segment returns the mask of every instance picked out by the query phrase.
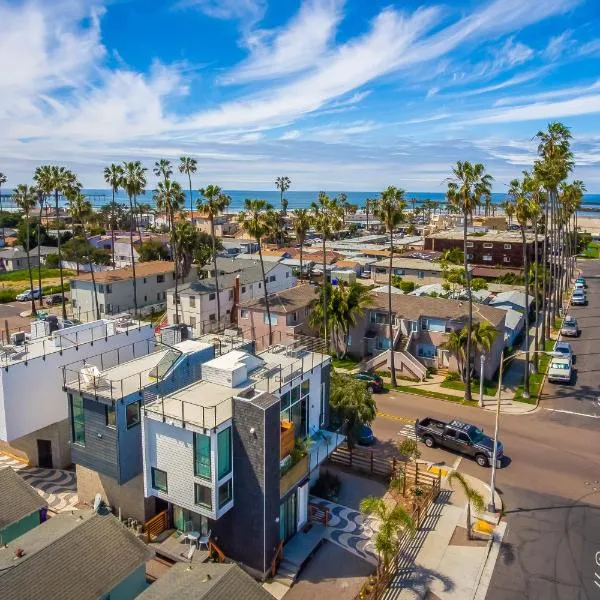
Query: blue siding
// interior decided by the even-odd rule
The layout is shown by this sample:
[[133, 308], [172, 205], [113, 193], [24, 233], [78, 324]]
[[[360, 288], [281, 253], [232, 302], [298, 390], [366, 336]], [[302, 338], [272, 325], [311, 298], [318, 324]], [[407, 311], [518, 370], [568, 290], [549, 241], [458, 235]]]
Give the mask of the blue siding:
[[143, 592], [149, 586], [146, 580], [145, 563], [125, 578], [114, 588], [109, 592], [108, 597], [112, 600], [131, 600]]
[[38, 510], [30, 515], [23, 518], [9, 525], [3, 529], [0, 529], [0, 540], [2, 544], [7, 544], [11, 542], [15, 539], [26, 533], [40, 524], [40, 514]]

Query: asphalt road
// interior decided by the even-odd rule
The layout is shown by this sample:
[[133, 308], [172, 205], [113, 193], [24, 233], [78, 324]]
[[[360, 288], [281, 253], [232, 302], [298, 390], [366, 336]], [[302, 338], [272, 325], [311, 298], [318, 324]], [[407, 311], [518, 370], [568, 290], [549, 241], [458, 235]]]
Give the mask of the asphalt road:
[[[487, 596], [487, 600], [585, 600], [600, 599], [600, 557], [600, 419], [593, 418], [600, 410], [596, 402], [600, 379], [600, 301], [597, 293], [600, 289], [600, 261], [584, 263], [585, 277], [599, 277], [589, 281], [590, 306], [573, 309], [582, 329], [581, 338], [573, 341], [579, 373], [572, 386], [547, 385], [545, 391], [549, 395], [535, 412], [524, 415], [501, 415], [500, 435], [507, 459], [504, 467], [497, 471], [497, 487], [502, 496], [508, 528]], [[413, 430], [410, 424], [416, 418], [431, 416], [446, 420], [456, 417], [480, 426], [489, 434], [493, 434], [494, 413], [443, 401], [393, 392], [376, 396], [380, 415], [373, 425], [380, 450], [392, 452], [396, 441]], [[488, 481], [492, 471], [480, 467], [472, 460], [438, 448], [429, 449], [420, 443], [423, 459], [458, 466], [459, 470]]]

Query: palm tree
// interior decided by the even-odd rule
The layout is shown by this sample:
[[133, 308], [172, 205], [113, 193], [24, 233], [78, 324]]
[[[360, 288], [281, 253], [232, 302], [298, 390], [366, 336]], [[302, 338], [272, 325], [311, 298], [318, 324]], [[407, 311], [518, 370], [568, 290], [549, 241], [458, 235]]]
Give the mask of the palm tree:
[[246, 199], [244, 205], [244, 210], [238, 216], [244, 230], [256, 240], [259, 248], [259, 256], [261, 267], [263, 283], [265, 305], [267, 316], [269, 335], [269, 346], [273, 344], [272, 337], [272, 327], [268, 297], [267, 284], [262, 253], [262, 240], [268, 231], [268, 226], [269, 214], [273, 209], [272, 205], [261, 199]]
[[374, 199], [368, 198], [365, 200], [364, 209], [366, 217], [366, 227], [367, 233], [369, 230], [369, 215], [372, 208], [375, 204], [377, 201], [377, 199]]
[[197, 171], [197, 160], [191, 157], [183, 156], [180, 159], [179, 169], [180, 173], [188, 175], [189, 188], [190, 200], [190, 218], [193, 211], [193, 200], [192, 189], [191, 174], [195, 174]]
[[5, 238], [5, 234], [4, 221], [2, 213], [2, 185], [3, 185], [7, 182], [7, 178], [5, 174], [1, 172], [0, 173], [0, 217], [1, 215], [3, 220], [2, 229], [2, 237], [3, 245], [4, 247]]
[[468, 539], [472, 539], [471, 516], [471, 507], [472, 505], [476, 512], [480, 512], [484, 510], [485, 505], [483, 496], [469, 484], [464, 475], [457, 471], [453, 471], [448, 477], [448, 481], [451, 485], [455, 482], [458, 482], [462, 489], [467, 499], [467, 513], [466, 517], [467, 533]]
[[495, 328], [490, 322], [484, 320], [473, 325], [471, 337], [472, 337], [472, 344], [476, 352], [480, 354], [489, 353], [495, 341], [500, 334], [500, 331]]
[[115, 196], [122, 184], [124, 172], [122, 166], [113, 163], [104, 169], [104, 177], [105, 181], [111, 188], [112, 192], [111, 215], [111, 246], [112, 250], [111, 254], [112, 258], [113, 269], [116, 269], [115, 260], [115, 236], [114, 225], [115, 215], [114, 213], [116, 204], [115, 200]]
[[190, 222], [184, 220], [177, 223], [172, 234], [172, 241], [174, 252], [176, 258], [175, 264], [176, 281], [179, 276], [183, 282], [189, 274], [191, 270], [195, 250], [197, 246], [198, 232]]
[[392, 186], [390, 186], [381, 193], [381, 197], [377, 202], [375, 208], [374, 213], [383, 225], [389, 232], [390, 249], [388, 281], [388, 309], [390, 353], [391, 384], [394, 388], [397, 384], [396, 379], [394, 350], [395, 352], [393, 325], [392, 300], [393, 253], [394, 252], [393, 241], [393, 237], [394, 231], [403, 220], [406, 203], [404, 199], [405, 191]]
[[303, 276], [303, 248], [306, 236], [312, 225], [312, 217], [307, 209], [296, 209], [293, 211], [294, 219], [294, 230], [297, 242], [300, 244], [300, 280]]
[[515, 214], [515, 207], [513, 203], [509, 201], [505, 201], [501, 203], [501, 206], [505, 214], [508, 219], [508, 224], [510, 225], [512, 224], [512, 220]]
[[158, 210], [166, 212], [171, 224], [171, 250], [175, 266], [175, 296], [174, 300], [175, 308], [175, 320], [177, 324], [179, 321], [178, 269], [179, 259], [174, 237], [175, 225], [175, 219], [184, 206], [185, 200], [185, 195], [180, 184], [169, 179], [165, 176], [165, 180], [158, 182], [157, 187], [154, 193], [154, 199]]
[[341, 211], [335, 199], [331, 199], [325, 192], [320, 192], [318, 201], [311, 204], [311, 208], [313, 212], [313, 223], [316, 230], [320, 232], [322, 239], [323, 265], [323, 307], [324, 339], [326, 352], [329, 348], [327, 327], [328, 325], [327, 312], [328, 305], [327, 294], [327, 281], [326, 240], [332, 237], [333, 233], [340, 230], [341, 224]]
[[73, 220], [73, 224], [78, 223], [81, 225], [83, 238], [86, 246], [86, 250], [93, 288], [96, 319], [100, 320], [100, 314], [98, 297], [91, 248], [87, 239], [86, 226], [86, 222], [93, 213], [91, 202], [77, 189], [71, 189], [66, 194], [68, 205], [68, 210]]
[[[470, 276], [468, 268], [467, 234], [468, 230], [467, 219], [472, 215], [481, 198], [491, 195], [491, 185], [492, 179], [491, 175], [485, 173], [485, 167], [479, 163], [473, 164], [467, 161], [458, 161], [453, 170], [453, 176], [449, 178], [447, 196], [449, 203], [461, 211], [463, 216], [463, 245], [465, 278], [469, 309], [467, 325], [467, 338], [466, 357], [470, 362], [471, 352], [471, 333], [473, 317], [472, 312], [472, 300]], [[471, 367], [468, 363], [465, 374], [465, 400], [471, 401]]]
[[44, 208], [46, 207], [46, 200], [52, 193], [52, 175], [51, 166], [48, 165], [36, 168], [34, 178], [38, 194], [38, 200], [40, 209], [39, 214], [37, 230], [37, 243], [38, 265], [38, 285], [40, 289], [39, 307], [43, 308], [42, 276], [41, 278], [41, 227]]
[[457, 361], [457, 365], [462, 381], [466, 380], [465, 371], [465, 363], [467, 340], [467, 332], [465, 327], [461, 329], [450, 332], [446, 341], [441, 344], [440, 347], [455, 355]]
[[280, 202], [281, 210], [284, 215], [286, 214], [284, 209], [283, 202], [283, 195], [291, 186], [291, 179], [287, 176], [281, 176], [276, 178], [275, 183], [276, 188], [280, 191]]
[[135, 268], [134, 243], [133, 240], [134, 230], [136, 221], [135, 216], [134, 206], [137, 206], [137, 196], [145, 192], [146, 180], [146, 174], [147, 169], [143, 167], [140, 161], [125, 161], [123, 165], [124, 175], [123, 174], [122, 186], [124, 190], [128, 195], [130, 208], [130, 244], [132, 271], [133, 288], [134, 298], [134, 316], [136, 316], [138, 311], [137, 296], [137, 286]]
[[380, 523], [378, 531], [375, 537], [375, 548], [378, 553], [378, 571], [386, 570], [397, 551], [399, 542], [398, 537], [399, 532], [403, 530], [411, 532], [416, 528], [413, 520], [409, 514], [398, 504], [392, 509], [381, 497], [369, 496], [360, 501], [360, 512], [366, 515], [373, 516], [378, 519]]
[[230, 198], [222, 191], [221, 187], [212, 184], [204, 188], [200, 189], [199, 192], [202, 198], [198, 199], [196, 204], [197, 210], [203, 213], [209, 219], [212, 241], [213, 245], [212, 256], [215, 274], [215, 281], [217, 305], [217, 321], [219, 327], [221, 318], [220, 301], [220, 295], [217, 264], [217, 250], [216, 245], [217, 243], [215, 231], [214, 221], [217, 216], [226, 209], [230, 202]]
[[37, 191], [32, 187], [25, 184], [20, 184], [14, 191], [14, 200], [16, 204], [23, 212], [26, 224], [26, 254], [31, 293], [31, 316], [37, 316], [33, 291], [33, 281], [30, 258], [30, 223], [29, 219], [31, 210], [37, 205]]

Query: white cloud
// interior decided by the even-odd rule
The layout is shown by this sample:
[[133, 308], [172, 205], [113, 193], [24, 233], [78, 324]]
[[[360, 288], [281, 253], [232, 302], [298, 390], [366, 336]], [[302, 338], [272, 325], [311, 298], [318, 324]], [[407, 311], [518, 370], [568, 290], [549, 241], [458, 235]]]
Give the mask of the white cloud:
[[544, 59], [552, 62], [560, 58], [563, 54], [574, 42], [572, 39], [572, 30], [566, 30], [561, 34], [550, 39], [546, 47], [541, 54]]
[[600, 39], [595, 39], [587, 42], [581, 45], [578, 49], [578, 54], [581, 56], [593, 56], [600, 55]]
[[299, 130], [292, 130], [285, 132], [281, 135], [279, 139], [282, 140], [292, 140], [296, 139], [300, 137], [301, 133]]
[[569, 97], [575, 96], [579, 96], [596, 91], [600, 89], [600, 80], [599, 80], [588, 86], [577, 86], [565, 88], [560, 88], [543, 92], [536, 93], [525, 95], [514, 96], [498, 99], [493, 106], [503, 106], [535, 101]]
[[250, 56], [221, 79], [223, 83], [237, 83], [275, 78], [307, 70], [317, 64], [327, 50], [342, 16], [343, 0], [307, 0], [301, 7], [299, 11], [285, 27], [270, 31], [260, 30], [247, 35], [245, 42], [250, 47]]
[[176, 6], [182, 8], [196, 8], [208, 16], [217, 19], [229, 20], [232, 19], [248, 19], [253, 22], [260, 20], [263, 16], [267, 6], [266, 0], [181, 0]]
[[460, 92], [461, 97], [475, 96], [503, 89], [533, 80], [543, 74], [547, 70], [543, 68], [516, 75], [496, 84], [491, 85], [479, 88], [472, 89]]
[[497, 51], [491, 67], [493, 72], [509, 69], [527, 62], [535, 53], [532, 49], [520, 42], [515, 42], [514, 38], [510, 36]]

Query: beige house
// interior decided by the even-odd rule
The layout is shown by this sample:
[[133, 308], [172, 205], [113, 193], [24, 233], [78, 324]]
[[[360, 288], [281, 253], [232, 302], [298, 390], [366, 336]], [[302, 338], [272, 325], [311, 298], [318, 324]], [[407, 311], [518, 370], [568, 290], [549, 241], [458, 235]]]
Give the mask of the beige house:
[[[403, 281], [409, 281], [413, 282], [419, 286], [429, 284], [438, 283], [442, 283], [442, 268], [440, 262], [418, 258], [405, 258], [401, 256], [392, 259], [392, 275], [402, 277]], [[384, 259], [378, 261], [371, 266], [372, 275], [376, 283], [387, 284], [389, 275], [389, 259]]]
[[[218, 237], [228, 236], [232, 236], [238, 231], [239, 227], [238, 223], [232, 219], [230, 215], [220, 215], [215, 217], [214, 222], [215, 235]], [[196, 211], [187, 213], [186, 217], [198, 230], [208, 234], [212, 234], [210, 221], [204, 213]]]

